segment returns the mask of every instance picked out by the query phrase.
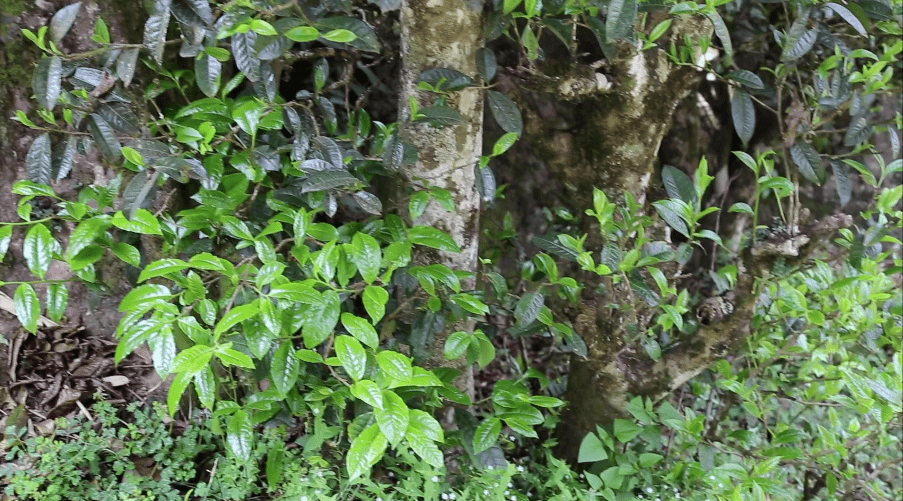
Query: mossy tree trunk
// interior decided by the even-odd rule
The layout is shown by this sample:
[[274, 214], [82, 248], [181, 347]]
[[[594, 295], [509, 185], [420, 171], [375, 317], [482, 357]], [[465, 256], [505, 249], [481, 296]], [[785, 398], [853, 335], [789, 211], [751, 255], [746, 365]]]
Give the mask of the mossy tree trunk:
[[[477, 192], [474, 169], [481, 155], [483, 120], [483, 91], [477, 88], [467, 88], [449, 95], [449, 104], [463, 116], [462, 124], [437, 128], [423, 122], [411, 123], [409, 102], [415, 98], [421, 108], [433, 104], [438, 95], [418, 90], [417, 81], [423, 71], [434, 68], [451, 68], [478, 80], [476, 58], [477, 52], [483, 45], [482, 2], [470, 0], [405, 0], [401, 7], [402, 69], [399, 118], [404, 124], [401, 134], [403, 139], [415, 147], [419, 156], [418, 161], [406, 169], [405, 175], [417, 186], [447, 189], [455, 201], [455, 212], [448, 212], [432, 200], [423, 214], [414, 223], [440, 229], [451, 235], [461, 249], [462, 253], [426, 252], [419, 248], [414, 260], [421, 264], [443, 264], [458, 270], [477, 272], [480, 199]], [[444, 332], [436, 335], [428, 347], [430, 358], [425, 362], [428, 367], [454, 367], [466, 375], [460, 381], [461, 388], [468, 389], [473, 385], [465, 360], [447, 361], [444, 356], [444, 345], [449, 333], [458, 330], [473, 330], [473, 322], [459, 322], [445, 327]], [[464, 289], [473, 288], [473, 281], [462, 283]]]

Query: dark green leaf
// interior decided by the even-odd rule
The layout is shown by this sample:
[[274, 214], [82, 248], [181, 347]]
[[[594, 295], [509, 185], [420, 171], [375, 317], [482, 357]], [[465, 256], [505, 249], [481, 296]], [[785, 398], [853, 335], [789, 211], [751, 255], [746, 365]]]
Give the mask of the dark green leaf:
[[612, 0], [609, 6], [605, 27], [606, 35], [606, 40], [610, 42], [615, 40], [628, 39], [633, 38], [633, 27], [637, 17], [637, 0]]
[[256, 82], [261, 79], [261, 73], [260, 69], [261, 63], [254, 50], [254, 45], [256, 41], [257, 35], [251, 31], [247, 33], [239, 33], [232, 36], [231, 41], [232, 52], [235, 58], [236, 65], [241, 72], [245, 74], [249, 81]]
[[696, 191], [694, 183], [686, 173], [670, 165], [664, 165], [662, 169], [662, 180], [667, 193], [670, 198], [680, 200], [690, 205], [695, 204], [697, 197]]
[[490, 82], [496, 74], [497, 70], [497, 61], [494, 52], [488, 48], [480, 48], [477, 53], [477, 67], [485, 82]]
[[98, 149], [106, 159], [112, 162], [119, 162], [122, 158], [121, 145], [114, 131], [103, 117], [96, 113], [91, 113], [90, 119], [87, 123], [88, 129], [92, 136]]
[[609, 41], [606, 36], [606, 32], [605, 23], [600, 19], [593, 17], [587, 17], [586, 20], [590, 29], [596, 38], [605, 57], [610, 60], [614, 60], [617, 56], [617, 47], [615, 43]]
[[512, 100], [500, 92], [488, 90], [487, 95], [490, 110], [497, 123], [507, 132], [513, 132], [521, 135], [523, 128], [523, 124], [520, 111]]
[[886, 20], [893, 16], [893, 10], [886, 4], [876, 0], [860, 0], [854, 5], [858, 5], [870, 19]]
[[456, 70], [445, 68], [434, 68], [423, 72], [417, 81], [420, 82], [426, 82], [435, 87], [440, 81], [444, 79], [441, 89], [445, 91], [456, 91], [468, 87], [476, 86], [476, 82], [469, 76]]
[[818, 30], [808, 28], [809, 20], [808, 15], [803, 15], [795, 20], [787, 34], [781, 59], [784, 61], [793, 61], [799, 59], [811, 50], [818, 38]]
[[501, 431], [501, 421], [497, 418], [493, 417], [485, 420], [480, 424], [474, 432], [473, 443], [474, 453], [481, 453], [497, 443], [499, 435]]
[[727, 64], [730, 64], [733, 59], [733, 53], [732, 42], [730, 37], [730, 33], [721, 15], [717, 12], [714, 11], [707, 13], [707, 16], [713, 24], [715, 33], [721, 42], [725, 53]]
[[430, 106], [419, 110], [419, 114], [424, 116], [417, 120], [425, 120], [435, 127], [458, 125], [464, 123], [464, 119], [458, 111], [447, 106]]
[[98, 108], [98, 113], [110, 126], [119, 131], [130, 135], [134, 135], [140, 133], [140, 123], [138, 118], [131, 108], [123, 103], [117, 103], [102, 103]]
[[755, 129], [756, 119], [753, 101], [747, 93], [739, 89], [735, 89], [731, 101], [731, 108], [734, 128], [744, 145], [748, 144], [752, 137]]
[[33, 182], [41, 184], [49, 184], [51, 179], [52, 161], [51, 145], [50, 138], [48, 133], [43, 133], [34, 140], [30, 147], [25, 160], [26, 167], [29, 179]]
[[744, 86], [754, 90], [759, 90], [764, 88], [764, 84], [759, 76], [747, 70], [735, 70], [724, 75], [725, 78], [736, 81]]
[[837, 3], [831, 2], [824, 5], [826, 8], [832, 10], [842, 18], [862, 36], [867, 37], [868, 35], [865, 27], [859, 19], [847, 8]]
[[171, 0], [158, 0], [155, 5], [154, 14], [149, 17], [145, 23], [144, 30], [143, 42], [146, 48], [150, 51], [152, 59], [158, 64], [162, 64], [162, 59], [166, 38], [170, 15]]
[[853, 119], [848, 127], [844, 137], [844, 145], [852, 147], [865, 142], [873, 132], [872, 128], [865, 117], [860, 116]]
[[493, 202], [495, 198], [497, 187], [496, 180], [493, 171], [488, 165], [482, 168], [481, 169], [478, 164], [473, 167], [477, 170], [475, 178], [478, 191], [483, 201], [487, 203]]
[[303, 186], [302, 193], [327, 190], [342, 187], [352, 186], [362, 183], [357, 178], [345, 171], [332, 170], [332, 171], [317, 172], [308, 177]]
[[203, 93], [211, 98], [217, 95], [219, 89], [222, 66], [221, 62], [205, 53], [201, 53], [195, 60], [196, 83]]
[[364, 191], [360, 191], [353, 194], [353, 198], [360, 208], [366, 212], [373, 215], [379, 215], [382, 213], [383, 207], [381, 202], [377, 196], [371, 193]]
[[515, 309], [514, 316], [520, 326], [526, 326], [536, 320], [544, 304], [544, 296], [538, 292], [529, 292], [521, 296]]
[[62, 39], [68, 32], [76, 18], [81, 6], [81, 1], [67, 6], [57, 11], [51, 19], [49, 25], [49, 32], [51, 41], [56, 45], [59, 46]]
[[40, 105], [51, 111], [59, 99], [62, 90], [61, 86], [62, 72], [62, 62], [60, 58], [56, 56], [42, 58], [39, 62], [33, 77], [33, 88], [36, 98]]
[[576, 260], [579, 254], [572, 249], [561, 244], [556, 234], [549, 234], [536, 237], [532, 240], [534, 245], [546, 251], [572, 260]]
[[837, 191], [842, 207], [850, 201], [852, 192], [852, 185], [846, 164], [836, 160], [831, 162], [832, 169], [834, 173]]
[[790, 151], [792, 160], [796, 163], [804, 177], [810, 181], [819, 184], [824, 182], [826, 175], [820, 156], [814, 148], [802, 140], [798, 140], [795, 144], [791, 146]]

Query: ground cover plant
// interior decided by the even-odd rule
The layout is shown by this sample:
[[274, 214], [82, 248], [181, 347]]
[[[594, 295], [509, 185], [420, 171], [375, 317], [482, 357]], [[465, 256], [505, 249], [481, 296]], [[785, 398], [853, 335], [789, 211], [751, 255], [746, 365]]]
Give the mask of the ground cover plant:
[[[900, 448], [903, 401], [900, 128], [903, 4], [897, 0], [761, 2], [585, 1], [261, 1], [154, 0], [138, 22], [115, 5], [58, 4], [45, 18], [4, 21], [28, 47], [31, 102], [7, 111], [24, 140], [0, 231], [3, 285], [17, 327], [4, 334], [4, 495], [10, 499], [607, 499], [894, 499], [903, 493]], [[143, 405], [112, 407], [138, 397]]]

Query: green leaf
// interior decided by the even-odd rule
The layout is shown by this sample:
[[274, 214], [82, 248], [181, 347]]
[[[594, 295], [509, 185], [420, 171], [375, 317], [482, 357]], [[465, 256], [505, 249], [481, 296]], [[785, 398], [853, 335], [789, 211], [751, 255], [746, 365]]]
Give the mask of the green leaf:
[[344, 335], [340, 335], [335, 338], [335, 345], [336, 355], [347, 373], [356, 381], [362, 379], [366, 373], [367, 361], [366, 352], [360, 343], [355, 338]]
[[544, 304], [544, 296], [538, 292], [529, 292], [522, 295], [518, 302], [514, 312], [514, 316], [519, 326], [524, 327], [536, 320]]
[[435, 228], [424, 226], [416, 226], [409, 229], [409, 235], [412, 243], [445, 251], [459, 253], [461, 251], [457, 244], [449, 235], [442, 231]]
[[202, 51], [195, 60], [195, 70], [196, 82], [201, 91], [210, 98], [216, 96], [219, 89], [222, 70], [222, 63], [218, 60], [210, 56]]
[[282, 331], [282, 310], [277, 308], [274, 303], [270, 298], [262, 297], [255, 301], [258, 304], [260, 321], [269, 333], [275, 337], [280, 335]]
[[695, 205], [697, 197], [694, 183], [686, 173], [670, 165], [664, 165], [662, 169], [662, 180], [667, 193], [670, 198], [680, 200], [689, 205]]
[[636, 0], [612, 0], [609, 6], [605, 27], [606, 37], [609, 42], [617, 40], [633, 38], [633, 27], [636, 21], [638, 9]]
[[764, 88], [764, 85], [760, 77], [753, 73], [747, 70], [735, 70], [724, 75], [724, 78], [738, 82], [744, 86], [754, 90], [759, 90]]
[[329, 171], [315, 172], [308, 177], [302, 188], [302, 193], [305, 193], [358, 185], [362, 182], [358, 178], [343, 170], [331, 170]]
[[755, 110], [753, 102], [749, 95], [742, 90], [736, 89], [733, 93], [731, 104], [732, 117], [735, 130], [740, 138], [744, 145], [748, 144], [752, 137], [755, 129], [756, 121]]
[[416, 221], [425, 211], [429, 203], [430, 195], [428, 191], [418, 191], [411, 196], [409, 203], [409, 214], [412, 221]]
[[467, 293], [463, 293], [459, 294], [453, 294], [450, 298], [453, 302], [469, 312], [479, 315], [484, 315], [489, 313], [489, 307], [485, 304], [477, 297]]
[[648, 42], [654, 42], [660, 38], [665, 34], [672, 24], [673, 20], [669, 18], [662, 21], [657, 24], [651, 31], [648, 36]]
[[34, 140], [30, 147], [25, 160], [26, 167], [28, 174], [28, 178], [33, 182], [41, 184], [47, 184], [51, 181], [52, 163], [51, 144], [49, 134], [44, 132]]
[[111, 224], [121, 229], [135, 233], [155, 235], [162, 235], [161, 228], [158, 219], [146, 209], [136, 209], [130, 219], [127, 219], [122, 211], [117, 211], [111, 220]]
[[51, 19], [49, 25], [49, 29], [50, 39], [55, 45], [59, 46], [63, 38], [68, 32], [75, 20], [81, 6], [81, 2], [77, 2], [69, 5], [57, 11]]
[[0, 261], [3, 260], [8, 250], [11, 239], [13, 226], [7, 225], [0, 225]]
[[95, 145], [105, 158], [112, 162], [119, 162], [122, 158], [121, 144], [114, 131], [103, 117], [96, 113], [92, 113], [87, 123], [87, 127], [94, 141]]
[[129, 86], [134, 76], [135, 70], [137, 66], [137, 62], [140, 49], [136, 48], [131, 48], [129, 49], [124, 49], [123, 51], [117, 59], [116, 70], [117, 75], [125, 87]]
[[161, 259], [148, 265], [141, 273], [138, 278], [138, 282], [142, 282], [152, 278], [167, 275], [171, 273], [175, 273], [190, 267], [190, 265], [181, 259], [169, 258], [165, 259]]
[[719, 13], [715, 11], [706, 13], [707, 16], [713, 24], [715, 33], [721, 41], [726, 57], [726, 64], [731, 64], [733, 57], [733, 53], [732, 42], [730, 37], [730, 33], [723, 19]]
[[42, 224], [36, 224], [30, 228], [25, 237], [23, 245], [23, 252], [28, 268], [33, 274], [39, 278], [44, 279], [49, 269], [52, 257], [54, 251], [60, 248], [59, 244], [52, 236], [49, 230]]
[[93, 36], [90, 38], [94, 41], [100, 44], [107, 44], [111, 43], [111, 39], [109, 29], [106, 23], [103, 19], [98, 17], [95, 23], [94, 32]]
[[144, 306], [157, 302], [167, 302], [174, 296], [166, 286], [158, 284], [144, 284], [133, 289], [123, 298], [119, 305], [119, 311], [123, 312], [137, 309]]
[[615, 419], [613, 434], [617, 440], [623, 443], [626, 443], [634, 439], [643, 429], [632, 421], [621, 419]]
[[865, 37], [869, 37], [865, 27], [859, 19], [846, 7], [837, 3], [831, 2], [824, 5], [826, 8], [832, 10], [842, 18], [862, 36]]
[[246, 462], [250, 461], [253, 448], [253, 440], [254, 438], [253, 427], [247, 413], [243, 410], [238, 410], [230, 417], [227, 429], [226, 443], [228, 451], [242, 462]]
[[362, 379], [352, 384], [350, 391], [353, 396], [366, 403], [375, 409], [382, 409], [384, 406], [383, 394], [376, 383], [370, 380]]
[[678, 200], [665, 200], [652, 203], [656, 210], [665, 222], [673, 229], [679, 232], [689, 239], [689, 229], [685, 221], [681, 218], [682, 208], [678, 203]]
[[444, 352], [446, 359], [451, 360], [458, 358], [466, 352], [471, 342], [472, 337], [471, 334], [465, 331], [456, 331], [447, 338], [444, 348]]
[[14, 305], [17, 318], [26, 330], [32, 333], [36, 333], [40, 311], [40, 303], [37, 295], [32, 286], [28, 283], [23, 283], [18, 286], [14, 295]]
[[144, 29], [143, 42], [146, 48], [150, 51], [152, 60], [156, 62], [158, 65], [162, 64], [162, 59], [170, 17], [169, 0], [158, 1], [154, 14], [149, 17], [145, 23]]
[[373, 326], [365, 320], [350, 313], [346, 312], [341, 314], [341, 321], [346, 330], [355, 338], [361, 342], [374, 349], [378, 348], [379, 342], [379, 338]]
[[382, 351], [377, 356], [377, 362], [381, 369], [390, 377], [399, 381], [408, 381], [413, 375], [413, 370], [410, 358], [402, 354], [391, 351]]
[[349, 30], [341, 29], [335, 29], [321, 35], [325, 39], [333, 42], [342, 43], [348, 43], [353, 41], [357, 39], [357, 35]]
[[382, 259], [382, 257], [379, 244], [375, 238], [363, 232], [357, 232], [353, 237], [351, 246], [353, 251], [349, 257], [356, 266], [367, 284], [372, 284], [378, 276]]
[[273, 444], [267, 454], [266, 470], [267, 484], [270, 490], [274, 492], [282, 485], [283, 477], [285, 446], [281, 443]]
[[214, 335], [218, 337], [226, 332], [232, 327], [238, 323], [250, 319], [258, 314], [258, 308], [256, 304], [252, 303], [233, 307], [228, 313], [227, 312], [217, 324], [214, 331]]
[[347, 454], [346, 463], [350, 483], [360, 477], [368, 478], [371, 467], [382, 458], [389, 442], [380, 430], [378, 424], [373, 424], [358, 435], [352, 442]]
[[154, 367], [161, 378], [167, 378], [172, 370], [177, 351], [172, 329], [169, 325], [165, 325], [160, 328], [153, 331], [148, 337], [147, 341], [152, 353], [152, 359]]
[[504, 153], [516, 142], [518, 138], [518, 133], [510, 132], [505, 134], [500, 138], [496, 142], [493, 147], [493, 151], [492, 156], [496, 156], [500, 155]]
[[302, 335], [304, 343], [307, 348], [312, 349], [318, 346], [330, 336], [339, 319], [340, 313], [340, 299], [337, 293], [330, 290], [322, 294], [320, 300], [306, 309], [303, 315], [304, 323], [302, 330]]
[[493, 417], [485, 420], [480, 424], [474, 432], [473, 443], [474, 453], [478, 454], [488, 449], [492, 446], [496, 444], [501, 430], [502, 422], [497, 418]]
[[787, 34], [781, 58], [782, 61], [793, 61], [802, 57], [812, 49], [818, 37], [818, 31], [815, 29], [808, 29], [809, 21], [808, 15], [803, 15], [795, 20]]
[[799, 140], [790, 147], [791, 158], [798, 167], [801, 173], [808, 180], [817, 184], [821, 184], [825, 181], [826, 175], [820, 156], [814, 148], [802, 140]]
[[309, 42], [317, 40], [320, 36], [319, 30], [313, 27], [307, 26], [297, 26], [290, 29], [284, 33], [284, 36], [296, 42]]
[[62, 60], [56, 56], [42, 58], [39, 62], [33, 76], [33, 87], [35, 95], [39, 104], [46, 109], [52, 110], [56, 104], [60, 96], [62, 89], [61, 85], [62, 79]]
[[249, 356], [231, 348], [225, 347], [227, 345], [222, 345], [218, 347], [217, 346], [216, 355], [225, 366], [236, 366], [248, 369], [254, 369], [255, 367], [253, 362]]
[[374, 414], [381, 431], [385, 436], [389, 443], [396, 447], [404, 437], [408, 428], [409, 420], [409, 411], [408, 407], [402, 399], [394, 392], [390, 390], [383, 391], [383, 408], [374, 408]]
[[270, 367], [270, 372], [272, 380], [276, 388], [281, 394], [285, 394], [295, 387], [299, 374], [300, 366], [299, 360], [296, 358], [294, 348], [290, 342], [284, 341], [280, 345], [273, 357]]
[[52, 283], [48, 285], [47, 294], [47, 300], [46, 311], [48, 316], [54, 321], [59, 322], [62, 318], [68, 305], [68, 284], [60, 283]]
[[200, 401], [203, 406], [208, 409], [212, 409], [214, 405], [216, 397], [216, 379], [210, 366], [207, 366], [201, 371], [194, 375], [194, 385]]
[[382, 214], [383, 209], [382, 202], [374, 195], [365, 191], [358, 191], [352, 195], [356, 203], [366, 212], [370, 214], [377, 215]]
[[346, 30], [352, 32], [357, 38], [350, 41], [350, 45], [359, 49], [371, 52], [380, 52], [380, 45], [372, 27], [362, 20], [353, 17], [343, 16], [331, 16], [320, 20], [317, 25], [321, 32], [335, 30]]
[[578, 461], [579, 463], [603, 461], [609, 457], [602, 442], [596, 434], [592, 433], [588, 433], [584, 438], [581, 443], [578, 454]]
[[405, 443], [419, 456], [428, 464], [438, 469], [444, 467], [444, 458], [443, 454], [434, 441], [428, 437], [419, 430], [415, 428], [411, 428], [410, 424], [405, 437]]
[[458, 111], [448, 106], [431, 106], [419, 109], [418, 120], [427, 120], [433, 127], [452, 126], [464, 123], [464, 118]]
[[835, 177], [836, 187], [841, 206], [846, 205], [851, 200], [852, 190], [852, 185], [846, 164], [836, 160], [831, 162], [831, 166]]
[[231, 275], [234, 271], [234, 266], [229, 261], [209, 253], [201, 253], [193, 256], [189, 261], [192, 268], [211, 271], [217, 271], [226, 275]]
[[378, 323], [383, 317], [385, 313], [385, 307], [389, 299], [389, 295], [387, 291], [381, 287], [375, 286], [367, 286], [364, 290], [362, 297], [364, 307], [371, 319], [374, 325]]
[[178, 373], [174, 378], [169, 389], [167, 397], [167, 405], [170, 417], [174, 416], [176, 410], [183, 394], [191, 381], [192, 376], [186, 373]]
[[[497, 123], [507, 132], [511, 133], [515, 133], [519, 136], [523, 130], [523, 123], [520, 111], [512, 100], [503, 94], [496, 91], [487, 90], [487, 97], [490, 110]], [[634, 0], [624, 0], [627, 1], [636, 1]]]
[[272, 25], [268, 22], [264, 20], [260, 19], [253, 19], [250, 23], [251, 30], [260, 35], [271, 36], [276, 36], [279, 34]]
[[69, 244], [67, 251], [67, 260], [71, 261], [77, 254], [90, 245], [110, 226], [109, 222], [103, 219], [97, 218], [86, 220], [80, 223], [70, 237]]

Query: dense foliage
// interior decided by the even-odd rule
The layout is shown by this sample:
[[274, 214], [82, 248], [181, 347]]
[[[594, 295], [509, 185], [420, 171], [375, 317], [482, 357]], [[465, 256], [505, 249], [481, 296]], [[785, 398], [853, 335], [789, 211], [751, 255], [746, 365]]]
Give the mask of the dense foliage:
[[[438, 66], [418, 78], [431, 101], [401, 103], [406, 112], [387, 111], [372, 95], [394, 99], [390, 63], [398, 2], [156, 0], [144, 26], [141, 45], [114, 41], [104, 20], [96, 19], [92, 51], [68, 52], [64, 41], [83, 9], [79, 2], [58, 10], [46, 27], [23, 33], [43, 52], [34, 74], [35, 112], [18, 111], [16, 120], [36, 133], [25, 161], [28, 177], [15, 184], [20, 221], [0, 223], [0, 255], [21, 238], [24, 261], [36, 280], [13, 282], [16, 314], [26, 330], [36, 332], [43, 317], [64, 321], [70, 280], [47, 279], [53, 260], [66, 264], [76, 279], [104, 297], [125, 275], [134, 287], [119, 302], [116, 363], [147, 343], [157, 372], [169, 380], [166, 410], [138, 410], [120, 427], [114, 411], [101, 403], [99, 426], [64, 431], [58, 441], [7, 429], [6, 494], [17, 499], [244, 499], [264, 494], [285, 499], [607, 499], [893, 499], [903, 493], [900, 459], [903, 401], [901, 259], [900, 115], [886, 108], [900, 103], [901, 1], [812, 2], [497, 1], [487, 6], [486, 39], [477, 76]], [[437, 128], [461, 124], [453, 96], [462, 89], [483, 88], [488, 110], [501, 130], [475, 168], [485, 206], [504, 193], [493, 174], [525, 132], [517, 102], [492, 87], [504, 56], [534, 70], [559, 40], [576, 61], [587, 51], [614, 62], [621, 47], [664, 52], [675, 68], [692, 67], [729, 87], [731, 118], [742, 147], [731, 158], [754, 191], [721, 211], [748, 225], [733, 235], [711, 223], [715, 173], [703, 157], [691, 174], [667, 165], [661, 169], [662, 200], [639, 200], [628, 188], [615, 200], [609, 186], [592, 190], [593, 206], [559, 211], [548, 219], [563, 230], [531, 241], [541, 252], [519, 256], [515, 267], [486, 256], [479, 270], [455, 270], [429, 257], [459, 251], [461, 243], [418, 220], [431, 203], [455, 212], [455, 194], [405, 174], [421, 153], [402, 139], [398, 117]], [[734, 313], [730, 293], [748, 273], [739, 256], [752, 253], [769, 268], [755, 277], [750, 334], [742, 353], [731, 353], [667, 398], [632, 397], [624, 415], [585, 437], [578, 454], [579, 474], [549, 452], [562, 405], [562, 380], [549, 379], [548, 366], [499, 348], [505, 338], [540, 340], [550, 353], [587, 356], [587, 345], [567, 312], [589, 296], [627, 298], [632, 310], [623, 345], [638, 344], [652, 360]], [[865, 210], [800, 259], [806, 200], [830, 176], [841, 207], [863, 193]], [[424, 365], [433, 336], [473, 319], [477, 328], [450, 332], [443, 356], [477, 366], [502, 365], [505, 373], [479, 402], [451, 368]], [[61, 197], [54, 187], [89, 161], [101, 162], [113, 175], [81, 186], [76, 198]], [[672, 23], [706, 19], [717, 37], [670, 38]], [[171, 437], [162, 424], [179, 412], [208, 419]], [[498, 258], [523, 243], [511, 226], [484, 255]], [[601, 70], [571, 96], [607, 90], [612, 84]], [[161, 475], [136, 474], [138, 457], [155, 457]], [[777, 137], [760, 131], [763, 110], [779, 123]], [[708, 274], [691, 269], [703, 259], [717, 265]], [[24, 474], [23, 467], [48, 472], [40, 478]], [[810, 205], [818, 220], [833, 211]], [[888, 142], [893, 160], [872, 143]]]

